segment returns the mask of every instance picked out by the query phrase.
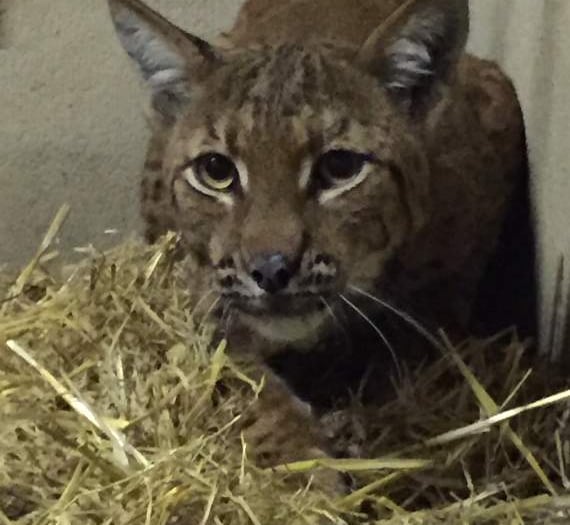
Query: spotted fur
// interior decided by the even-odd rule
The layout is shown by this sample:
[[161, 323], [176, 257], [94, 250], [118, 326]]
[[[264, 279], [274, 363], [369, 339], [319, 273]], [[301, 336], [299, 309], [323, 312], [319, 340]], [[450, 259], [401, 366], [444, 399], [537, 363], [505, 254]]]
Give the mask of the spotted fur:
[[[192, 270], [189, 282], [197, 297], [221, 297], [221, 323], [234, 350], [260, 361], [293, 347], [314, 348], [331, 332], [341, 299], [355, 287], [380, 298], [398, 298], [399, 304], [412, 308], [425, 321], [465, 334], [481, 277], [498, 241], [506, 210], [525, 162], [523, 121], [513, 86], [495, 64], [464, 54], [468, 25], [468, 0], [292, 0], [281, 2], [250, 0], [245, 3], [234, 28], [213, 45], [184, 32], [136, 0], [109, 0], [115, 25], [125, 48], [138, 65], [151, 93], [150, 123], [153, 131], [143, 177], [142, 203], [150, 242], [169, 229], [180, 232]], [[240, 176], [235, 191], [221, 193], [199, 189], [195, 179], [195, 159], [212, 151], [232, 159]], [[322, 155], [331, 150], [354, 151], [363, 159], [361, 168], [349, 182], [328, 187], [316, 180], [315, 170]], [[272, 296], [258, 285], [250, 261], [266, 253], [278, 253], [295, 264], [284, 291]], [[297, 421], [288, 388], [277, 388], [290, 419]], [[254, 435], [266, 436], [267, 425], [260, 416]], [[305, 448], [295, 444], [298, 455], [322, 446], [310, 441]], [[297, 414], [306, 423], [308, 414]]]

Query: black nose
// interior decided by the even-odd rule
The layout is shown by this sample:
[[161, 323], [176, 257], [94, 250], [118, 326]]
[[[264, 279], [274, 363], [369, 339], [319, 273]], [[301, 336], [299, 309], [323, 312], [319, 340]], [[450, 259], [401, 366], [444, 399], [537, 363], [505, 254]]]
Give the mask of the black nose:
[[279, 253], [273, 253], [267, 255], [259, 256], [254, 259], [251, 268], [251, 276], [258, 286], [270, 294], [274, 294], [286, 288], [292, 276], [292, 271], [291, 266], [287, 258], [283, 255]]

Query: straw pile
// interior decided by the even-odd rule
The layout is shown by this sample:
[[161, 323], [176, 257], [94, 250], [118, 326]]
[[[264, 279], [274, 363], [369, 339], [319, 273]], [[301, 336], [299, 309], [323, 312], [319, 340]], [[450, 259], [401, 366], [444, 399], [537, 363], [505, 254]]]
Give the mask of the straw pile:
[[[552, 374], [529, 369], [528, 349], [510, 334], [485, 342], [471, 342], [458, 349], [446, 348], [441, 360], [408, 375], [395, 400], [379, 408], [353, 407], [324, 417], [323, 422], [340, 449], [360, 454], [368, 460], [346, 459], [323, 464], [301, 463], [266, 472], [252, 465], [238, 429], [239, 416], [254, 401], [260, 387], [228, 357], [223, 343], [212, 344], [212, 327], [193, 322], [190, 294], [181, 283], [180, 270], [173, 256], [176, 239], [168, 237], [152, 248], [130, 242], [104, 254], [91, 251], [81, 263], [62, 272], [48, 271], [48, 246], [58, 226], [52, 228], [33, 263], [14, 279], [0, 278], [0, 364], [0, 524], [134, 524], [250, 525], [330, 523], [426, 524], [467, 524], [570, 523], [570, 483], [566, 474], [570, 459], [569, 392]], [[310, 488], [310, 469], [334, 468], [351, 472], [357, 484], [348, 496], [332, 499]], [[301, 484], [291, 472], [306, 472], [307, 485]]]

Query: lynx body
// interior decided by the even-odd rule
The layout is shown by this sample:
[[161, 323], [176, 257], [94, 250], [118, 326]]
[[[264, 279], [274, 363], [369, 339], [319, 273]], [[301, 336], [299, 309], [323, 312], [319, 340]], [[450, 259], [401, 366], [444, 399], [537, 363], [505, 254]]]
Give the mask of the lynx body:
[[[108, 0], [118, 35], [150, 88], [152, 134], [142, 182], [142, 205], [149, 241], [170, 229], [180, 233], [190, 269], [189, 285], [199, 299], [209, 295], [220, 304], [224, 328], [234, 350], [249, 354], [263, 366], [267, 357], [296, 347], [311, 348], [321, 343], [335, 326], [336, 312], [354, 304], [356, 294], [390, 300], [411, 308], [423, 320], [462, 333], [470, 322], [478, 285], [499, 238], [507, 209], [525, 163], [523, 120], [513, 86], [495, 64], [464, 54], [469, 22], [468, 0], [289, 0], [250, 0], [245, 3], [234, 28], [211, 44], [190, 35], [136, 0]], [[246, 431], [265, 462], [319, 455], [324, 448], [317, 432], [298, 433], [312, 419], [306, 406], [295, 401], [284, 383], [274, 377]]]

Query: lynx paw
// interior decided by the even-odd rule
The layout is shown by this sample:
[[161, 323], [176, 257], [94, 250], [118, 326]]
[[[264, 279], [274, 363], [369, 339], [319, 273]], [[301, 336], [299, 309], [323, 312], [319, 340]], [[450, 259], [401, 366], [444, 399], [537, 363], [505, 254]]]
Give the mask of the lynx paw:
[[[243, 417], [241, 428], [251, 458], [262, 468], [268, 468], [299, 461], [329, 457], [325, 451], [324, 440], [310, 407], [294, 396], [278, 378], [272, 378], [267, 384], [257, 401]], [[340, 473], [327, 469], [321, 469], [311, 473], [313, 485], [331, 495], [343, 494], [348, 489]]]

